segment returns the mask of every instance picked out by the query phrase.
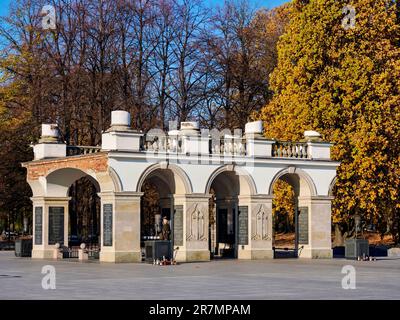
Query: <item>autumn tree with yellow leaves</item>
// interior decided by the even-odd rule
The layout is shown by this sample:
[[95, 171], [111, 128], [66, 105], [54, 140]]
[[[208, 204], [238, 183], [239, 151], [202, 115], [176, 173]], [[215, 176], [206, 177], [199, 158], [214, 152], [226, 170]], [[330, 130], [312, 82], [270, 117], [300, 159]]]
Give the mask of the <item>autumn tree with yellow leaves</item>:
[[[218, 8], [211, 9], [205, 0], [124, 1], [60, 0], [50, 1], [56, 12], [56, 28], [43, 28], [42, 0], [19, 0], [10, 2], [9, 14], [0, 18], [0, 230], [10, 228], [6, 216], [29, 212], [31, 218], [30, 187], [24, 182], [27, 173], [20, 166], [20, 162], [31, 160], [33, 156], [29, 145], [38, 141], [41, 123], [58, 123], [62, 140], [68, 145], [100, 145], [102, 132], [109, 127], [111, 110], [128, 110], [132, 117], [132, 127], [144, 131], [157, 127], [167, 130], [169, 121], [183, 121], [198, 120], [203, 128], [243, 128], [250, 114], [261, 109], [271, 98], [268, 79], [277, 62], [276, 43], [287, 22], [286, 8], [256, 10], [245, 0], [227, 0]], [[80, 190], [94, 190], [84, 180], [72, 186], [71, 193], [81, 202], [87, 198]], [[86, 212], [96, 220], [96, 215], [85, 209], [97, 207], [96, 200], [73, 209], [78, 212]], [[12, 181], [22, 181], [15, 193], [9, 188], [18, 186]], [[91, 198], [97, 199], [94, 192]]]
[[275, 233], [278, 232], [283, 232], [285, 233], [294, 232], [295, 228], [295, 221], [294, 217], [295, 207], [295, 199], [294, 190], [292, 186], [284, 180], [278, 179], [275, 183], [273, 189], [274, 196], [273, 203], [273, 207], [274, 229]]
[[[294, 0], [291, 6], [290, 21], [278, 44], [278, 65], [271, 77], [270, 81], [274, 96], [271, 102], [264, 107], [259, 117], [265, 120], [266, 135], [271, 138], [301, 140], [304, 131], [312, 129], [321, 132], [325, 140], [335, 143], [332, 151], [333, 159], [342, 162], [338, 169], [333, 206], [333, 222], [342, 235], [350, 235], [353, 228], [352, 217], [359, 213], [366, 224], [375, 223], [382, 235], [388, 232], [392, 234], [395, 242], [399, 244], [400, 210], [400, 44], [399, 2], [386, 0], [312, 0], [306, 1]], [[342, 10], [347, 6], [355, 9], [354, 20], [348, 10]]]
[[[26, 218], [31, 221], [32, 217], [31, 202], [29, 198], [31, 196], [31, 192], [26, 180], [25, 171], [21, 166], [21, 162], [31, 160], [33, 156], [33, 152], [29, 146], [29, 139], [32, 139], [33, 129], [29, 122], [30, 117], [30, 113], [18, 104], [23, 98], [25, 83], [22, 81], [14, 81], [11, 74], [5, 69], [3, 69], [1, 64], [6, 61], [0, 60], [0, 83], [3, 83], [0, 87], [0, 175], [0, 233], [5, 229], [15, 231], [16, 227], [22, 230], [23, 219]], [[11, 59], [7, 62], [10, 67], [16, 63], [16, 59]]]

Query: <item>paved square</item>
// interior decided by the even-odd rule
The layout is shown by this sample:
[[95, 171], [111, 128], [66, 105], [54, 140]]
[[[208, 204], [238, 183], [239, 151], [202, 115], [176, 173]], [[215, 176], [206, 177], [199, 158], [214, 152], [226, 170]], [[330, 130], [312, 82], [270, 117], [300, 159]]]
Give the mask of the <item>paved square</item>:
[[[349, 261], [344, 259], [324, 260], [291, 260], [287, 259], [260, 261], [226, 260], [198, 263], [188, 263], [175, 266], [155, 266], [147, 264], [102, 264], [95, 262], [84, 263], [72, 261], [31, 260], [30, 258], [16, 258], [13, 252], [0, 252], [0, 299], [345, 299], [400, 299], [400, 259], [383, 259], [372, 262]], [[56, 290], [43, 290], [41, 284], [43, 276], [40, 271], [44, 265], [53, 265], [56, 270]], [[343, 290], [341, 284], [344, 276], [341, 272], [343, 265], [352, 264], [356, 270], [356, 290]]]

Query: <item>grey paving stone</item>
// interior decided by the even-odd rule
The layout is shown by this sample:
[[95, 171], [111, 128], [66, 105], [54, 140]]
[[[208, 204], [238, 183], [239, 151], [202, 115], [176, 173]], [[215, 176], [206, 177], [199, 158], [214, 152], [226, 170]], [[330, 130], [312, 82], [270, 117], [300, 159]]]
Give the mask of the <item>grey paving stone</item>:
[[[230, 299], [393, 299], [400, 299], [400, 259], [388, 258], [370, 262], [349, 261], [344, 259], [320, 260], [285, 259], [260, 261], [226, 260], [198, 263], [190, 263], [163, 267], [144, 264], [117, 264], [83, 263], [70, 261], [34, 260], [14, 257], [13, 252], [0, 252], [0, 299], [180, 299]], [[342, 267], [351, 264], [356, 268], [356, 290], [344, 290], [341, 285], [342, 279], [345, 275], [341, 273]], [[44, 290], [41, 285], [44, 276], [41, 272], [43, 265], [53, 265], [56, 271], [56, 290]]]

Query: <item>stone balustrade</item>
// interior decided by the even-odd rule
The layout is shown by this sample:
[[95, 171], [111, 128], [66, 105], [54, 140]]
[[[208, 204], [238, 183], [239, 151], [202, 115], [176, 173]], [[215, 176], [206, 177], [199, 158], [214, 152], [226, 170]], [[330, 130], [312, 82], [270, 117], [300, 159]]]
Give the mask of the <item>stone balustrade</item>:
[[67, 146], [67, 156], [73, 156], [91, 154], [96, 153], [101, 151], [101, 147], [85, 146]]
[[320, 159], [329, 160], [331, 144], [322, 141], [320, 133], [313, 131], [305, 131], [305, 142], [277, 141], [263, 137], [263, 125], [261, 121], [247, 123], [244, 135], [238, 134], [236, 130], [233, 136], [224, 131], [211, 134], [206, 130], [201, 132], [197, 122], [181, 122], [181, 130], [172, 130], [167, 133], [159, 129], [153, 129], [146, 133], [135, 131], [130, 128], [130, 114], [124, 111], [113, 111], [111, 127], [102, 135], [102, 147], [82, 146], [66, 146], [57, 138], [58, 130], [57, 125], [42, 125], [42, 138], [39, 144], [34, 146], [35, 160], [50, 158], [84, 155], [104, 151], [117, 151], [139, 153], [170, 154], [212, 156], [217, 155], [221, 156], [236, 157], [297, 159], [302, 160]]
[[179, 153], [183, 152], [182, 151], [182, 138], [178, 137], [159, 136], [145, 135], [142, 143], [141, 150], [145, 151], [154, 152]]
[[[163, 153], [183, 153], [181, 137], [170, 137], [166, 136], [162, 137], [148, 136], [144, 135], [144, 139], [142, 141], [140, 150], [143, 152]], [[246, 145], [247, 140], [242, 138], [224, 138], [217, 140], [208, 139], [210, 147], [209, 153], [213, 155], [247, 156]], [[286, 158], [309, 159], [308, 150], [308, 144], [303, 142], [276, 141], [276, 142], [272, 144], [272, 154], [265, 154], [265, 157]], [[96, 153], [101, 151], [101, 147], [85, 146], [67, 146], [67, 156], [76, 156]]]
[[239, 138], [235, 137], [225, 137], [225, 138], [218, 140], [214, 140], [216, 141], [211, 140], [211, 154], [223, 155], [238, 156], [245, 156], [246, 154], [246, 139]]
[[272, 157], [283, 158], [294, 158], [305, 159], [309, 158], [308, 153], [308, 144], [306, 143], [294, 142], [289, 142], [285, 141], [285, 142], [278, 141], [272, 145]]

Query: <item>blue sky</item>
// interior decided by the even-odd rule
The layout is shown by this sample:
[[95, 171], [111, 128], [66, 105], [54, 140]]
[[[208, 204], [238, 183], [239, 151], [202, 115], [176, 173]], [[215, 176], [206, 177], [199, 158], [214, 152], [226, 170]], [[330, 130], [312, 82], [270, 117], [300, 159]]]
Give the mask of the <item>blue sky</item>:
[[[247, 0], [251, 3], [257, 7], [263, 7], [272, 8], [286, 2], [288, 2], [288, 0]], [[223, 0], [206, 0], [206, 2], [211, 3], [209, 4], [216, 5], [221, 4], [225, 1]], [[0, 0], [0, 1], [4, 1], [2, 0]]]
[[[281, 4], [285, 2], [288, 2], [288, 0], [249, 0], [249, 2], [250, 2], [257, 7], [264, 7], [271, 8]], [[0, 15], [2, 16], [7, 15], [9, 3], [13, 0], [0, 0]], [[211, 4], [211, 5], [215, 5], [223, 3], [224, 0], [204, 0], [207, 2]]]

